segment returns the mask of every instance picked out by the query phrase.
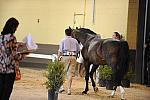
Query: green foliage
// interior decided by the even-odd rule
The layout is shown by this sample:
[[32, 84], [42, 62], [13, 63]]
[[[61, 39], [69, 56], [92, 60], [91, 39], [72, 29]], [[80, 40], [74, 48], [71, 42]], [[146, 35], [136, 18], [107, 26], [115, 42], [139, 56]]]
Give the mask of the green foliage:
[[111, 67], [110, 67], [106, 65], [102, 66], [100, 66], [98, 70], [99, 70], [100, 78], [102, 80], [111, 80], [112, 72], [112, 71]]
[[64, 63], [59, 61], [54, 60], [56, 61], [52, 62], [51, 61], [48, 63], [47, 72], [45, 74], [46, 79], [47, 77], [47, 81], [45, 83], [47, 89], [51, 89], [55, 91], [57, 91], [63, 83], [65, 78], [65, 76]]

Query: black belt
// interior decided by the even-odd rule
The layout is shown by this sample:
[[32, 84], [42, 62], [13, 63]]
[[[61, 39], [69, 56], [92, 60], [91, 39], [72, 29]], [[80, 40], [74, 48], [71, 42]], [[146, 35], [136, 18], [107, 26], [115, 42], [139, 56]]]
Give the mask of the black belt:
[[77, 56], [75, 55], [62, 55], [65, 56]]

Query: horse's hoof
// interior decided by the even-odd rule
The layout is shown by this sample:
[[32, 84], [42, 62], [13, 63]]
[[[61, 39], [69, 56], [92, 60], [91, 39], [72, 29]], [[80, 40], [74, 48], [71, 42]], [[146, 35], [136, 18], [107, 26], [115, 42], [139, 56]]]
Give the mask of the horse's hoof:
[[98, 92], [98, 88], [96, 86], [94, 89], [95, 92]]
[[110, 95], [111, 96], [107, 96], [110, 98], [114, 98], [114, 96]]
[[121, 98], [121, 100], [127, 100], [125, 98]]
[[87, 91], [84, 91], [83, 90], [82, 95], [87, 94]]

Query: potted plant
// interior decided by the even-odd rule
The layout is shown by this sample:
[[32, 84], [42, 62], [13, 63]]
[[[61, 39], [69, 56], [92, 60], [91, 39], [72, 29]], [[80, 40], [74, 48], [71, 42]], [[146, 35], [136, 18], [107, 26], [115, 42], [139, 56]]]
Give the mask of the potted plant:
[[64, 63], [63, 63], [59, 61], [54, 60], [56, 61], [52, 62], [53, 61], [48, 62], [47, 70], [45, 74], [45, 76], [47, 79], [45, 83], [46, 87], [48, 90], [48, 100], [57, 100], [58, 98], [58, 91], [59, 89], [62, 85], [64, 81], [65, 76]]
[[104, 73], [103, 69], [104, 71], [104, 64], [103, 66], [99, 66], [98, 70], [99, 74], [99, 86], [101, 87], [105, 87], [106, 85], [106, 78], [105, 78], [103, 73]]
[[110, 89], [109, 90], [113, 89], [113, 85], [111, 79], [112, 74], [112, 70], [111, 67], [110, 67], [106, 65], [103, 65], [105, 66], [101, 66], [99, 69], [100, 80], [99, 84], [100, 82], [100, 86], [106, 86], [106, 89]]

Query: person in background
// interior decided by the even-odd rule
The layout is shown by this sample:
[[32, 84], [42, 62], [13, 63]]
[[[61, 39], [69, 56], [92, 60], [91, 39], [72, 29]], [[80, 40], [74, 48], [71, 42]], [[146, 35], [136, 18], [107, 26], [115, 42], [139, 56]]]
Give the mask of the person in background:
[[17, 69], [18, 71], [18, 62], [24, 58], [28, 53], [26, 53], [22, 54], [17, 52], [17, 51], [20, 45], [21, 47], [22, 45], [21, 43], [17, 43], [17, 42], [16, 38], [14, 34], [19, 24], [18, 20], [14, 18], [9, 18], [11, 19], [8, 19], [1, 33], [0, 38], [0, 100], [9, 100], [11, 94], [13, 89], [13, 85], [15, 80], [16, 72]]
[[[63, 61], [66, 67], [67, 77], [67, 86], [68, 84], [67, 89], [68, 87], [67, 91], [67, 94], [70, 95], [71, 95], [71, 91], [72, 79], [74, 75], [75, 71], [76, 59], [77, 53], [80, 51], [78, 41], [75, 39], [71, 37], [71, 29], [69, 28], [70, 29], [66, 29], [65, 32], [66, 37], [60, 42], [59, 46], [58, 55], [58, 59], [62, 61], [62, 63]], [[63, 86], [62, 86], [59, 91], [60, 92], [64, 91]], [[61, 60], [60, 58], [61, 56]]]
[[83, 46], [80, 42], [79, 46], [80, 44], [80, 50], [78, 58], [77, 56], [77, 60], [78, 72], [78, 78], [81, 78], [83, 74], [83, 70], [82, 65], [83, 61], [84, 61], [82, 56], [81, 51], [83, 47]]
[[147, 81], [146, 85], [147, 83], [146, 87], [150, 87], [150, 33], [149, 31], [148, 38], [147, 38], [144, 46], [145, 48], [145, 60], [146, 72], [147, 76], [146, 74]]
[[114, 32], [112, 36], [113, 39], [117, 40], [121, 40], [122, 38], [122, 37], [118, 32]]

